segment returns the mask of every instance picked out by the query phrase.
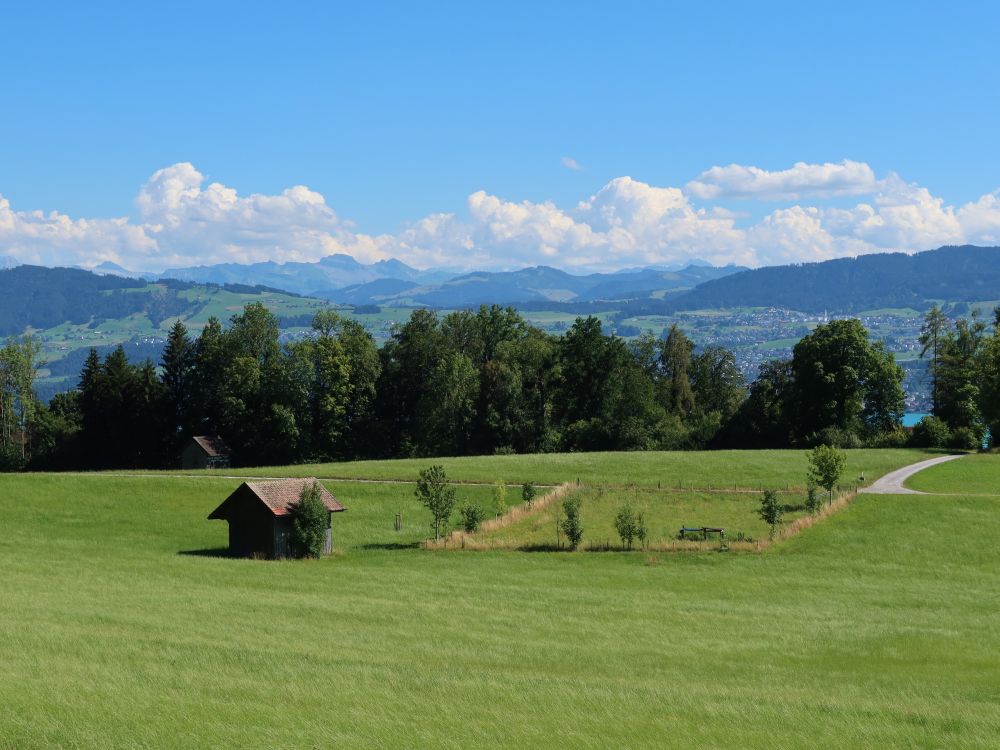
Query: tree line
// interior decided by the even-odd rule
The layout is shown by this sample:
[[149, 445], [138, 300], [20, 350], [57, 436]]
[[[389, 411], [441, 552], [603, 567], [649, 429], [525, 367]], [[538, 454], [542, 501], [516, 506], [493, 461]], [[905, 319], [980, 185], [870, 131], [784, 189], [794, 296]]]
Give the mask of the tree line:
[[[359, 323], [326, 309], [314, 316], [311, 335], [282, 345], [277, 318], [260, 303], [252, 303], [224, 326], [214, 318], [194, 337], [179, 320], [172, 327], [160, 363], [131, 364], [121, 346], [102, 357], [93, 349], [84, 363], [77, 388], [41, 405], [31, 391], [38, 346], [29, 338], [9, 342], [0, 355], [0, 439], [7, 468], [131, 468], [177, 466], [182, 448], [193, 435], [221, 435], [234, 451], [236, 461], [248, 465], [391, 457], [567, 451], [813, 446], [898, 445], [907, 439], [899, 425], [904, 406], [901, 369], [880, 343], [872, 343], [859, 320], [837, 320], [819, 326], [795, 346], [791, 359], [762, 365], [759, 377], [748, 386], [731, 351], [718, 347], [699, 349], [675, 324], [661, 338], [647, 334], [630, 341], [605, 334], [597, 317], [578, 318], [562, 336], [553, 336], [527, 323], [515, 309], [492, 306], [440, 315], [416, 309], [381, 348]], [[968, 421], [969, 398], [978, 405], [978, 426], [994, 420], [1000, 356], [996, 327], [990, 336], [978, 322], [961, 323], [942, 333], [933, 366], [942, 415], [957, 432]], [[966, 390], [971, 377], [977, 385], [976, 393]]]
[[1000, 307], [995, 309], [992, 325], [988, 326], [974, 310], [970, 318], [949, 319], [939, 306], [934, 306], [924, 317], [920, 340], [922, 347], [921, 356], [927, 358], [931, 380], [932, 416], [924, 419], [914, 430], [914, 438], [917, 444], [933, 447], [950, 447], [964, 449], [979, 449], [989, 435], [994, 446], [1000, 434], [1000, 323]]

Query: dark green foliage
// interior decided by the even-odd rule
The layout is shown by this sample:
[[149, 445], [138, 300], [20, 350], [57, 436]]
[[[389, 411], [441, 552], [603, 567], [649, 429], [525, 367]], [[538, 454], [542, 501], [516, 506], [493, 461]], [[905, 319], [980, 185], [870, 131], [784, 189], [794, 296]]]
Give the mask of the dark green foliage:
[[118, 346], [101, 361], [96, 352], [92, 349], [81, 375], [79, 389], [81, 457], [87, 467], [96, 468], [158, 466], [162, 460], [162, 404], [163, 385], [150, 361], [140, 366], [129, 363], [123, 347]]
[[764, 491], [761, 496], [760, 507], [757, 512], [760, 518], [771, 527], [770, 535], [773, 538], [777, 527], [781, 522], [784, 510], [783, 505], [779, 502], [777, 492], [769, 489]]
[[537, 492], [535, 485], [531, 482], [527, 482], [522, 485], [522, 502], [530, 509], [536, 496]]
[[196, 351], [194, 343], [189, 339], [187, 327], [178, 319], [171, 328], [161, 361], [163, 389], [162, 416], [167, 455], [172, 464], [176, 462], [185, 443], [194, 433], [196, 427], [194, 410], [196, 386]]
[[460, 505], [458, 510], [464, 532], [475, 533], [486, 516], [485, 512], [479, 505], [466, 500]]
[[994, 331], [992, 335], [985, 338], [977, 358], [977, 375], [979, 386], [979, 407], [984, 424], [989, 428], [993, 447], [1000, 445], [1000, 306], [995, 311]]
[[982, 447], [983, 440], [983, 435], [981, 431], [973, 429], [969, 427], [963, 426], [953, 430], [947, 443], [947, 447], [959, 450], [976, 450]]
[[43, 329], [66, 323], [80, 325], [90, 323], [96, 327], [100, 322], [145, 313], [155, 327], [173, 316], [190, 312], [193, 303], [179, 293], [197, 285], [187, 282], [163, 281], [152, 284], [144, 280], [97, 274], [78, 269], [21, 266], [0, 272], [0, 336], [17, 335], [28, 328]]
[[941, 345], [946, 337], [948, 320], [938, 305], [935, 304], [925, 315], [919, 341], [922, 347], [920, 354], [921, 359], [930, 354], [928, 369], [932, 379], [932, 409], [937, 412], [938, 404], [938, 377], [939, 373]]
[[724, 447], [785, 447], [792, 443], [792, 418], [796, 409], [794, 387], [794, 378], [791, 361], [776, 360], [761, 365], [757, 379], [750, 385], [747, 399], [743, 402], [731, 421], [721, 431], [714, 442]]
[[942, 448], [949, 444], [951, 432], [944, 421], [936, 417], [928, 415], [922, 418], [918, 424], [914, 426], [911, 439], [912, 444], [916, 447], [933, 448]]
[[420, 471], [414, 496], [432, 513], [432, 527], [435, 533], [435, 539], [440, 540], [442, 529], [447, 525], [456, 501], [456, 495], [454, 487], [448, 485], [444, 469], [439, 464]]
[[[604, 333], [599, 318], [578, 318], [561, 338], [528, 325], [516, 310], [494, 306], [444, 315], [417, 309], [380, 350], [362, 326], [325, 309], [313, 317], [311, 335], [282, 344], [276, 317], [258, 302], [232, 317], [228, 328], [211, 318], [193, 342], [180, 321], [171, 330], [159, 377], [152, 366], [130, 363], [122, 348], [89, 355], [80, 375], [79, 432], [49, 419], [47, 431], [49, 466], [126, 467], [175, 466], [180, 450], [192, 434], [222, 435], [243, 466], [364, 458], [570, 451], [769, 447], [828, 443], [848, 447], [877, 444], [896, 430], [902, 406], [899, 369], [880, 345], [872, 345], [858, 321], [837, 321], [817, 329], [800, 342], [791, 361], [765, 364], [748, 392], [732, 353], [716, 347], [698, 351], [679, 327], [671, 327], [663, 341], [646, 335], [631, 343]], [[970, 365], [984, 371], [983, 390], [964, 393], [957, 403], [962, 409], [985, 402], [989, 382], [987, 360], [969, 355], [955, 371], [967, 379]], [[983, 422], [969, 419], [962, 426], [981, 430]]]
[[747, 396], [746, 379], [738, 366], [733, 352], [721, 347], [709, 347], [693, 357], [690, 365], [689, 376], [697, 411], [704, 415], [712, 414], [717, 415], [719, 423], [724, 423], [735, 415]]
[[795, 433], [802, 438], [827, 428], [833, 428], [858, 433], [876, 433], [890, 428], [898, 422], [905, 408], [902, 370], [881, 344], [870, 344], [866, 329], [856, 320], [835, 320], [819, 326], [795, 345], [792, 362], [793, 383], [792, 398], [793, 408], [792, 423]]
[[819, 497], [817, 484], [810, 478], [807, 484], [807, 496], [805, 504], [807, 511], [811, 514], [817, 513], [822, 506], [822, 502]]
[[693, 411], [695, 406], [695, 397], [690, 383], [689, 373], [694, 344], [681, 330], [677, 325], [672, 324], [660, 349], [660, 360], [662, 372], [661, 403], [668, 414], [679, 416], [683, 419]]
[[304, 486], [298, 502], [291, 507], [293, 522], [293, 548], [296, 556], [316, 558], [322, 555], [330, 513], [321, 499], [321, 489], [317, 481], [312, 484]]
[[576, 550], [583, 536], [583, 529], [580, 510], [581, 506], [581, 501], [579, 497], [573, 497], [563, 502], [562, 507], [564, 517], [560, 523], [560, 527], [563, 533], [566, 537], [571, 550]]
[[962, 319], [955, 322], [953, 330], [948, 331], [939, 345], [938, 362], [936, 368], [936, 398], [934, 415], [942, 419], [952, 431], [962, 430], [962, 437], [973, 436], [971, 440], [962, 440], [970, 445], [981, 443], [985, 428], [981, 411], [980, 376], [985, 325], [974, 318], [970, 321]]
[[829, 426], [819, 431], [814, 437], [814, 443], [821, 445], [827, 445], [838, 448], [847, 449], [856, 449], [862, 447], [863, 442], [857, 432], [839, 427]]
[[714, 442], [719, 446], [768, 447], [829, 443], [845, 447], [859, 447], [897, 429], [905, 407], [902, 385], [904, 373], [881, 343], [871, 344], [866, 330], [858, 320], [836, 320], [819, 326], [795, 345], [791, 361], [767, 363], [760, 368], [760, 375], [750, 388], [749, 397], [738, 408], [731, 421], [720, 430]]
[[908, 307], [925, 310], [931, 300], [975, 301], [981, 299], [982, 289], [1000, 289], [1000, 247], [946, 247], [913, 255], [900, 253], [871, 255], [812, 263], [762, 268], [731, 275], [704, 283], [689, 292], [676, 295], [655, 306], [657, 314], [667, 314], [681, 310], [744, 307], [778, 307], [809, 312], [851, 312], [881, 308]]

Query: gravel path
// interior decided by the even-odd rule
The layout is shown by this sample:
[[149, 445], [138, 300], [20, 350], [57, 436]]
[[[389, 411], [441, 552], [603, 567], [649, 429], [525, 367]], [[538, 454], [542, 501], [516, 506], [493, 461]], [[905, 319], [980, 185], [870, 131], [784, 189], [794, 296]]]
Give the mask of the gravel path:
[[858, 489], [859, 493], [880, 494], [929, 494], [904, 487], [905, 481], [915, 474], [932, 466], [960, 458], [965, 454], [942, 456], [912, 464], [889, 473], [878, 479], [870, 486]]

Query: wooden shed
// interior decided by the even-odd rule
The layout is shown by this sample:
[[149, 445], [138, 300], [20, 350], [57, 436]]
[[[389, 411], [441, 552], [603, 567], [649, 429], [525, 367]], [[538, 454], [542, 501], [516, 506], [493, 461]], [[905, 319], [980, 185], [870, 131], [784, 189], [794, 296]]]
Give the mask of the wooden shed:
[[228, 468], [230, 465], [231, 451], [221, 437], [216, 436], [193, 436], [183, 450], [181, 456], [181, 469]]
[[[287, 557], [293, 553], [291, 547], [293, 518], [291, 507], [299, 501], [304, 488], [315, 482], [314, 478], [244, 482], [207, 517], [211, 519], [227, 520], [229, 526], [229, 543], [230, 553], [237, 556], [276, 558]], [[331, 514], [346, 510], [330, 492], [320, 485], [321, 498], [328, 511], [326, 536], [323, 551], [325, 555], [333, 550]]]

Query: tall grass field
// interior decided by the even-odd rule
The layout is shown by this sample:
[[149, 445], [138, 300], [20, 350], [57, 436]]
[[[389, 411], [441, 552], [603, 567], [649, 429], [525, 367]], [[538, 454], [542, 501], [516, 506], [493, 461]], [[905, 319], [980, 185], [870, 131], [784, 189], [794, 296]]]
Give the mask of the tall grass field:
[[[492, 482], [497, 480], [554, 484], [579, 480], [584, 484], [598, 486], [638, 486], [686, 489], [716, 489], [805, 488], [807, 467], [807, 451], [761, 450], [757, 451], [608, 452], [486, 456], [425, 459], [378, 460], [230, 470], [209, 470], [207, 474], [257, 476], [311, 476], [346, 479], [413, 480], [421, 469], [432, 463], [444, 466], [450, 479], [467, 482]], [[937, 455], [930, 451], [911, 449], [867, 449], [846, 451], [848, 461], [842, 482], [867, 484], [890, 470]]]
[[[418, 546], [430, 533], [430, 515], [414, 499], [412, 484], [332, 480], [326, 484], [349, 510], [334, 517], [335, 554], [319, 561], [258, 561], [222, 558], [227, 526], [205, 517], [240, 481], [210, 476], [4, 475], [0, 488], [0, 748], [173, 748], [482, 747], [995, 748], [1000, 731], [1000, 641], [996, 596], [1000, 583], [1000, 456], [964, 458], [929, 470], [911, 482], [947, 495], [859, 495], [848, 507], [789, 539], [756, 553], [433, 551]], [[448, 460], [449, 474], [466, 481], [574, 481], [579, 470], [583, 492], [602, 492], [614, 506], [635, 482], [694, 517], [731, 497], [651, 491], [657, 476], [690, 476], [692, 482], [802, 484], [803, 452], [702, 455], [677, 454], [577, 455], [548, 461], [546, 456]], [[852, 452], [850, 471], [883, 472], [927, 456], [905, 451]], [[353, 469], [354, 477], [411, 479], [427, 460]], [[460, 497], [490, 507], [491, 486], [459, 486]], [[315, 467], [295, 467], [278, 472], [323, 474]]]

